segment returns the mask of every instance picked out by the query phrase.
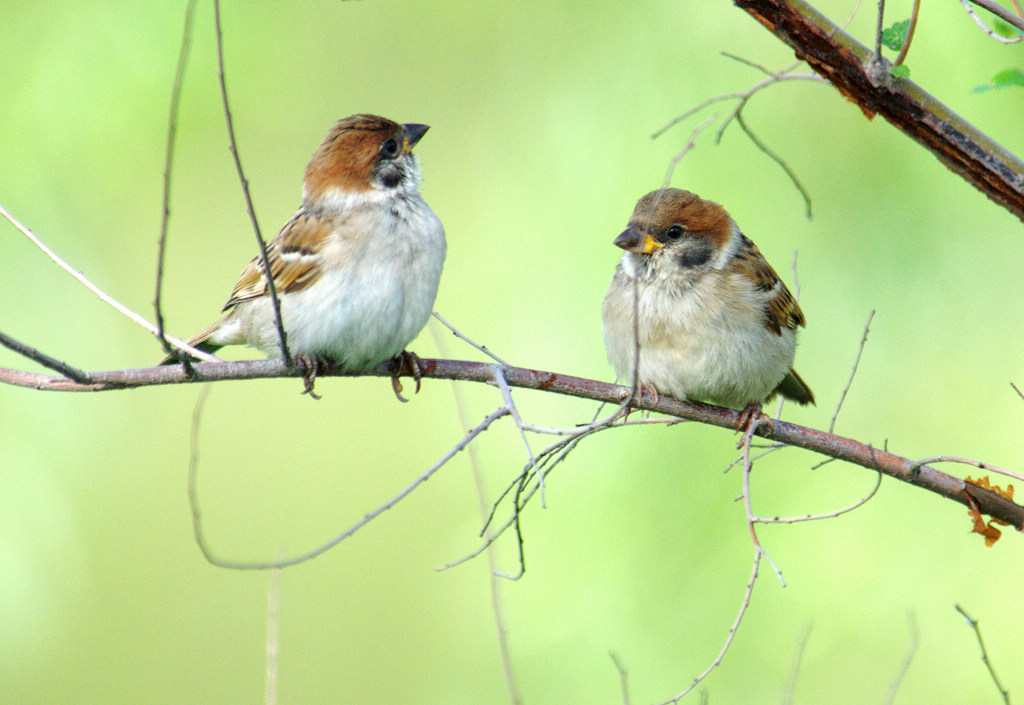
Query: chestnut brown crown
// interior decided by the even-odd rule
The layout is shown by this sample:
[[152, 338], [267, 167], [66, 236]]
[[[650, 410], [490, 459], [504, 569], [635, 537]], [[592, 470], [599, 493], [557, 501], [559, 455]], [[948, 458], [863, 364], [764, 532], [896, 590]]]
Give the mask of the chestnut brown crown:
[[331, 189], [355, 193], [376, 189], [394, 189], [407, 184], [414, 184], [418, 174], [415, 158], [410, 151], [430, 128], [420, 124], [400, 124], [383, 117], [366, 114], [357, 114], [338, 121], [329, 131], [311, 158], [305, 173], [305, 192], [308, 199], [314, 199]]

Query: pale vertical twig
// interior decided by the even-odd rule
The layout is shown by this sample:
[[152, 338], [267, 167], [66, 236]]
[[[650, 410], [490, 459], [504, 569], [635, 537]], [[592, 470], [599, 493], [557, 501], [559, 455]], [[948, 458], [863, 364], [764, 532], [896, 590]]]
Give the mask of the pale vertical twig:
[[[277, 705], [278, 697], [278, 679], [280, 667], [279, 650], [279, 632], [280, 586], [281, 568], [271, 570], [268, 588], [267, 646], [266, 644], [267, 669], [265, 689], [265, 705]], [[279, 558], [283, 557], [283, 553], [279, 551]]]
[[802, 661], [812, 628], [810, 622], [805, 626], [798, 642], [796, 652], [784, 693], [782, 705], [791, 705], [795, 691], [797, 680], [801, 669]]
[[[503, 673], [510, 700], [513, 705], [520, 705], [522, 701], [515, 672], [512, 664], [507, 625], [501, 593], [501, 585], [498, 575], [497, 556], [492, 544], [488, 542], [486, 551], [488, 566], [488, 578], [492, 613], [497, 634]], [[475, 444], [470, 444], [466, 449], [468, 460], [473, 477], [477, 496], [479, 510], [483, 521], [487, 520], [489, 513], [486, 484], [480, 465], [480, 461]], [[460, 426], [464, 434], [469, 433], [468, 404], [461, 385], [452, 380], [451, 384]], [[435, 311], [432, 315], [460, 339], [502, 363], [506, 364], [487, 350], [485, 346], [476, 344], [450, 324]], [[430, 331], [441, 354], [445, 356], [450, 355], [447, 344], [435, 326], [431, 326]]]
[[[174, 149], [182, 85], [191, 44], [196, 0], [189, 0], [186, 10], [185, 22], [176, 71], [172, 87], [172, 94], [168, 122], [168, 131], [166, 143], [160, 233], [158, 243], [158, 256], [154, 303], [157, 331], [157, 335], [165, 352], [172, 357], [176, 354], [165, 336], [161, 302], [166, 243], [170, 214], [170, 198]], [[192, 363], [188, 356], [183, 355], [181, 361], [187, 371], [192, 375]]]
[[894, 680], [891, 684], [885, 705], [891, 705], [894, 701], [900, 685], [909, 669], [912, 660], [918, 648], [919, 642], [919, 632], [916, 620], [913, 613], [907, 613], [908, 623], [911, 636], [911, 640], [904, 658], [899, 672]]
[[616, 652], [610, 650], [609, 655], [619, 675], [621, 693], [623, 705], [629, 705], [630, 701], [629, 694], [628, 675], [628, 671]]

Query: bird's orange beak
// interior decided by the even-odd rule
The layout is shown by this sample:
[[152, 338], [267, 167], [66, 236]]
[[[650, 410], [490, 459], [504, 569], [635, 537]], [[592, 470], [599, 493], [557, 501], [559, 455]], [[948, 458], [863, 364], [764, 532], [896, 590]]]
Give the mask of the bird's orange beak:
[[409, 154], [413, 148], [427, 131], [430, 127], [427, 125], [411, 123], [402, 125], [405, 133], [405, 138], [403, 142], [403, 154]]
[[663, 245], [655, 240], [650, 234], [643, 232], [639, 226], [635, 225], [631, 225], [615, 239], [613, 244], [625, 250], [639, 254], [647, 254], [657, 247], [663, 247]]

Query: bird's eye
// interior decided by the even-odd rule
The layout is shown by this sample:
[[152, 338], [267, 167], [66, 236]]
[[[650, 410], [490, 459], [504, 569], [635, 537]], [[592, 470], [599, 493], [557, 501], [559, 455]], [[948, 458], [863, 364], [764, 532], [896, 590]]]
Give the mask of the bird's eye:
[[666, 237], [670, 240], [675, 240], [681, 237], [684, 233], [684, 229], [679, 225], [674, 225], [667, 229], [666, 233]]
[[399, 142], [396, 138], [392, 137], [384, 141], [381, 146], [381, 155], [387, 159], [393, 159], [398, 156], [401, 150], [401, 146]]

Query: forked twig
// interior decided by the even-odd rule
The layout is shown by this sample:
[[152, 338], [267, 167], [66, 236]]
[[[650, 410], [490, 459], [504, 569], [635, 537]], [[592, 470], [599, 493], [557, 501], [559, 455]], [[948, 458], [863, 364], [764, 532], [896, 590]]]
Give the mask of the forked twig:
[[17, 340], [0, 332], [0, 344], [17, 353], [63, 375], [81, 384], [88, 385], [94, 383], [89, 374], [77, 368], [71, 366]]
[[[727, 52], [723, 52], [724, 56], [766, 73], [767, 77], [744, 91], [719, 94], [701, 102], [673, 118], [666, 124], [652, 134], [652, 138], [656, 138], [678, 123], [714, 104], [725, 101], [734, 100], [738, 103], [722, 122], [716, 132], [716, 143], [720, 142], [723, 135], [729, 125], [734, 119], [755, 146], [780, 166], [800, 193], [805, 203], [805, 210], [807, 217], [811, 217], [812, 207], [809, 193], [799, 180], [795, 172], [781, 156], [769, 148], [766, 143], [755, 134], [744, 119], [742, 112], [753, 95], [769, 86], [780, 82], [794, 80], [807, 80], [817, 82], [826, 82], [823, 78], [814, 74], [795, 74], [791, 73], [800, 63], [794, 63], [777, 72], [773, 72], [761, 65], [749, 60]], [[700, 125], [693, 133], [684, 149], [674, 157], [670, 164], [666, 185], [668, 184], [676, 165], [685, 153], [691, 148], [697, 134], [718, 118], [717, 113]]]

